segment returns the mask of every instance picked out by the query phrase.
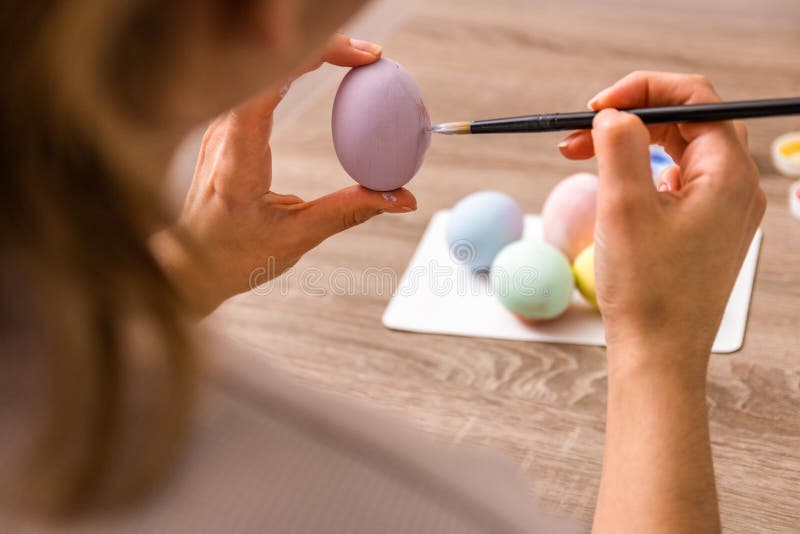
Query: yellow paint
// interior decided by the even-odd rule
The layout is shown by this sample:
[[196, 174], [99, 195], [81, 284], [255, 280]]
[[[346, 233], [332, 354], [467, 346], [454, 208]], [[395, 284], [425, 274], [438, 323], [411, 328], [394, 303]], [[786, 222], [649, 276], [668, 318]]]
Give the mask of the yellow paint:
[[778, 148], [779, 152], [784, 156], [789, 157], [800, 157], [800, 139], [793, 139], [781, 144]]
[[576, 281], [576, 286], [585, 299], [596, 308], [598, 308], [597, 300], [595, 291], [594, 268], [594, 243], [581, 252], [576, 258], [573, 265], [573, 271]]

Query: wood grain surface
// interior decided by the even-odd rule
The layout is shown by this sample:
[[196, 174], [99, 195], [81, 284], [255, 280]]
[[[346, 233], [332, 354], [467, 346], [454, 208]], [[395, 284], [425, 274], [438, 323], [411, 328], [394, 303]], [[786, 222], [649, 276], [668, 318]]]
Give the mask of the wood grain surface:
[[[575, 163], [563, 159], [556, 150], [559, 134], [435, 138], [422, 170], [409, 187], [418, 197], [419, 211], [409, 215], [385, 215], [331, 239], [312, 251], [283, 280], [229, 301], [209, 319], [213, 326], [262, 349], [266, 358], [310, 386], [335, 392], [403, 416], [420, 428], [453, 445], [487, 446], [515, 456], [530, 480], [532, 494], [552, 510], [590, 526], [601, 466], [606, 398], [606, 367], [602, 348], [412, 334], [389, 331], [380, 322], [391, 293], [391, 276], [401, 276], [432, 214], [477, 189], [499, 189], [514, 195], [528, 212], [539, 212], [548, 191], [568, 173], [594, 169], [594, 161]], [[581, 110], [595, 92], [632, 70], [647, 69], [705, 73], [726, 100], [800, 95], [800, 5], [796, 0], [660, 1], [634, 3], [617, 1], [438, 0], [418, 3], [383, 41], [386, 55], [404, 64], [419, 82], [434, 122], [553, 111]], [[752, 148], [770, 203], [763, 225], [765, 235], [743, 350], [732, 355], [713, 355], [710, 363], [708, 401], [723, 524], [727, 532], [800, 532], [800, 222], [790, 216], [786, 196], [791, 181], [773, 172], [768, 145], [781, 132], [800, 129], [800, 117], [749, 121]], [[330, 113], [336, 81], [279, 130], [274, 145], [274, 190], [312, 198], [352, 184], [336, 160], [330, 135]], [[372, 275], [378, 267], [390, 280], [381, 287]]]

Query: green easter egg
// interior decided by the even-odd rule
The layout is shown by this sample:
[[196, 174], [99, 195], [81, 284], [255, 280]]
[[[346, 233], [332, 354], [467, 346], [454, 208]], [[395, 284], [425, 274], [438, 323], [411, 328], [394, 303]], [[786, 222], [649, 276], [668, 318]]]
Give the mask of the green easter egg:
[[492, 290], [506, 308], [527, 319], [549, 319], [557, 317], [565, 311], [570, 303], [575, 286], [572, 269], [566, 257], [555, 247], [545, 242], [522, 240], [508, 245], [499, 252], [491, 266], [490, 277]]

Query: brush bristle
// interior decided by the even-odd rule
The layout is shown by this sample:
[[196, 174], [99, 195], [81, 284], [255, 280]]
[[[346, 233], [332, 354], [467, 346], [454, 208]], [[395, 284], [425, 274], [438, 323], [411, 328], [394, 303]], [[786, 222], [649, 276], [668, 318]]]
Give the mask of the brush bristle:
[[431, 132], [445, 135], [468, 134], [470, 133], [470, 122], [452, 122], [450, 123], [445, 123], [434, 125], [430, 128]]

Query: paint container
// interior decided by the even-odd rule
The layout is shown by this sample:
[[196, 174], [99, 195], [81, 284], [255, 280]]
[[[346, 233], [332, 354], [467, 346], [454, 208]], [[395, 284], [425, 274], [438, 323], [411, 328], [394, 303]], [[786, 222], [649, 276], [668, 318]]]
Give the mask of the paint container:
[[650, 145], [649, 149], [650, 155], [650, 160], [652, 175], [654, 183], [657, 183], [660, 174], [665, 169], [675, 165], [676, 164], [662, 146], [658, 145]]
[[774, 140], [771, 146], [772, 157], [774, 166], [781, 174], [792, 177], [800, 177], [800, 132], [792, 132], [780, 136]]
[[795, 181], [792, 185], [789, 190], [789, 205], [791, 214], [796, 218], [800, 220], [800, 181]]

